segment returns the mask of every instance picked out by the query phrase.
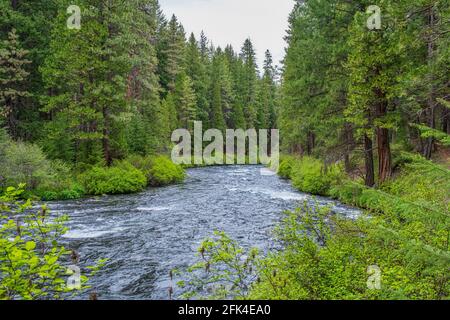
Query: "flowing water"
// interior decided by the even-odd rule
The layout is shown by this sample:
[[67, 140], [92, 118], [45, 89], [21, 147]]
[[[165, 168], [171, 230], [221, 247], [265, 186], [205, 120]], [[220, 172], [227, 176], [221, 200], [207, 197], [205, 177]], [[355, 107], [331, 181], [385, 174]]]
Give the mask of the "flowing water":
[[93, 290], [98, 293], [100, 299], [167, 299], [170, 282], [169, 272], [173, 269], [186, 267], [196, 262], [195, 251], [203, 239], [212, 235], [214, 230], [224, 231], [245, 247], [257, 247], [264, 251], [270, 250], [273, 246], [272, 230], [282, 217], [281, 213], [285, 210], [292, 209], [304, 201], [317, 202], [321, 205], [331, 205], [334, 212], [351, 217], [358, 215], [359, 211], [345, 206], [329, 199], [317, 198], [296, 191], [289, 183], [274, 175], [270, 176], [260, 174], [261, 166], [231, 166], [190, 169], [184, 184], [161, 188], [149, 189], [139, 194], [115, 196], [107, 196], [74, 201], [54, 202], [49, 204], [50, 209], [55, 212], [68, 214], [71, 219], [68, 225], [70, 229], [65, 238], [69, 247], [79, 252], [82, 264], [92, 263], [100, 258], [109, 258], [108, 263], [92, 280]]

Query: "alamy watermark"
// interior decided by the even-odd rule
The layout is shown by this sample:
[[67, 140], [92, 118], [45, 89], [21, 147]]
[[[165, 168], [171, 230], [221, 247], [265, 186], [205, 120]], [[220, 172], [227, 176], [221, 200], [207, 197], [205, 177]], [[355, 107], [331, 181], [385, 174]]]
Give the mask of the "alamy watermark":
[[381, 8], [376, 5], [372, 5], [367, 8], [366, 13], [371, 15], [367, 20], [367, 28], [370, 30], [381, 30], [382, 28], [381, 12]]
[[[279, 129], [273, 129], [269, 130], [265, 129], [258, 130], [254, 129], [245, 130], [241, 129], [229, 129], [225, 131], [225, 138], [222, 131], [217, 129], [210, 129], [203, 133], [203, 126], [201, 121], [194, 121], [193, 139], [190, 131], [186, 129], [178, 129], [173, 132], [171, 141], [178, 144], [172, 149], [172, 161], [177, 164], [202, 165], [202, 164], [213, 165], [251, 164], [253, 165], [260, 164], [268, 166], [272, 170], [261, 169], [261, 175], [273, 175], [277, 173], [279, 166]], [[205, 142], [210, 142], [210, 144], [203, 148]]]
[[75, 265], [72, 265], [68, 267], [68, 272], [70, 275], [67, 280], [66, 284], [68, 289], [71, 290], [80, 290], [82, 286], [81, 285], [81, 271], [79, 267]]

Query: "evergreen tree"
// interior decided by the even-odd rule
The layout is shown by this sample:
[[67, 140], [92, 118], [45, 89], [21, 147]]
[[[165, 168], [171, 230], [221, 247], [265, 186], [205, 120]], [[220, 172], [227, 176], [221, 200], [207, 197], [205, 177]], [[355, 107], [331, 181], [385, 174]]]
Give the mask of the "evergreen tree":
[[184, 73], [179, 74], [176, 81], [174, 93], [174, 102], [177, 109], [178, 119], [179, 125], [183, 128], [189, 129], [193, 129], [193, 123], [198, 113], [196, 99], [192, 81], [188, 75]]
[[265, 54], [264, 68], [264, 72], [263, 77], [259, 82], [258, 89], [258, 105], [257, 114], [258, 128], [263, 129], [270, 129], [276, 127], [276, 116], [275, 112], [276, 106], [276, 94], [277, 88], [275, 82], [276, 73], [276, 69], [273, 65], [273, 59], [271, 54], [268, 49]]
[[202, 121], [205, 127], [208, 127], [208, 123], [209, 119], [208, 114], [209, 109], [208, 92], [209, 82], [208, 71], [207, 69], [209, 64], [207, 58], [203, 58], [198, 44], [193, 33], [191, 34], [186, 49], [186, 74], [192, 79], [194, 91], [195, 91], [198, 110], [196, 120]]
[[165, 94], [174, 90], [177, 77], [182, 72], [185, 65], [184, 57], [185, 43], [186, 42], [184, 28], [178, 21], [177, 17], [174, 14], [166, 27], [162, 26], [160, 38], [158, 45], [158, 58], [159, 62], [158, 69], [158, 73], [160, 77], [160, 82]]

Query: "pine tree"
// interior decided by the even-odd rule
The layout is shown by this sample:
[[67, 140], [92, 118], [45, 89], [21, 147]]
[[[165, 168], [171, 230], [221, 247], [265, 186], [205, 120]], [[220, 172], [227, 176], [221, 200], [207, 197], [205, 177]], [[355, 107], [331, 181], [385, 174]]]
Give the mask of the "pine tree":
[[192, 81], [187, 74], [183, 73], [179, 74], [176, 81], [174, 92], [174, 99], [175, 105], [177, 109], [178, 119], [179, 124], [182, 128], [189, 129], [193, 129], [193, 123], [198, 113], [196, 99]]
[[215, 53], [212, 61], [211, 88], [212, 95], [211, 102], [211, 126], [220, 130], [223, 130], [227, 127], [235, 127], [233, 111], [234, 111], [234, 96], [230, 71], [228, 63], [224, 53], [221, 48], [218, 48]]
[[161, 33], [159, 42], [157, 47], [158, 49], [158, 58], [159, 62], [158, 67], [158, 73], [160, 77], [160, 81], [164, 95], [174, 90], [175, 88], [175, 83], [178, 76], [183, 70], [185, 66], [184, 56], [185, 44], [186, 40], [183, 26], [178, 21], [177, 17], [173, 15], [167, 26], [161, 28]]
[[209, 80], [208, 72], [209, 62], [207, 58], [203, 58], [198, 44], [193, 33], [191, 34], [186, 49], [186, 74], [192, 79], [194, 91], [195, 91], [198, 109], [198, 113], [196, 117], [196, 120], [202, 121], [205, 127], [208, 127], [209, 115], [208, 116], [209, 107], [208, 94]]
[[276, 69], [273, 65], [273, 59], [271, 54], [268, 49], [265, 54], [264, 71], [263, 78], [259, 81], [258, 86], [258, 107], [257, 112], [258, 128], [263, 129], [270, 129], [276, 127], [276, 116], [275, 112], [276, 106], [276, 94], [277, 88], [275, 82], [276, 73]]

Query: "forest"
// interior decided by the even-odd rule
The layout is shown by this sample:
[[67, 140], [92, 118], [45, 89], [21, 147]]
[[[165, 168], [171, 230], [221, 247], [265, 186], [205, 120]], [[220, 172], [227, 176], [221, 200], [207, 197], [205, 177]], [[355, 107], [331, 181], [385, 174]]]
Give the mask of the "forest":
[[[46, 223], [46, 207], [22, 221], [7, 219], [12, 213], [21, 214], [31, 208], [31, 201], [71, 200], [91, 196], [137, 193], [146, 189], [184, 183], [189, 167], [174, 164], [170, 158], [172, 131], [181, 128], [193, 130], [195, 120], [203, 122], [203, 129], [279, 129], [282, 155], [278, 175], [301, 193], [332, 199], [364, 211], [358, 219], [341, 218], [329, 209], [306, 203], [282, 215], [274, 233], [283, 250], [268, 253], [245, 247], [221, 230], [201, 243], [197, 262], [184, 273], [170, 271], [170, 278], [181, 273], [185, 278], [169, 289], [171, 296], [178, 291], [182, 298], [307, 300], [348, 299], [405, 299], [442, 300], [450, 296], [450, 3], [440, 0], [297, 0], [291, 12], [285, 38], [287, 44], [285, 58], [279, 66], [267, 49], [263, 65], [257, 66], [257, 50], [249, 37], [240, 48], [215, 46], [205, 30], [200, 35], [188, 34], [176, 16], [166, 17], [157, 0], [76, 0], [81, 10], [81, 28], [68, 28], [72, 0], [0, 0], [0, 299], [63, 298], [70, 290], [64, 287], [62, 258], [73, 254], [57, 242], [65, 231], [65, 217], [51, 223], [43, 234], [36, 229]], [[88, 281], [108, 263], [102, 259], [93, 263], [80, 288], [89, 291]], [[367, 277], [381, 270], [382, 286], [367, 286]], [[369, 27], [377, 18], [380, 26]], [[14, 253], [15, 261], [4, 258]], [[366, 10], [375, 5], [380, 11]]]

